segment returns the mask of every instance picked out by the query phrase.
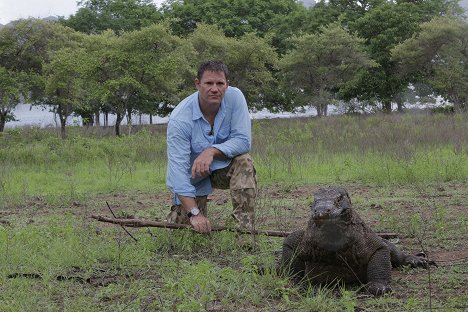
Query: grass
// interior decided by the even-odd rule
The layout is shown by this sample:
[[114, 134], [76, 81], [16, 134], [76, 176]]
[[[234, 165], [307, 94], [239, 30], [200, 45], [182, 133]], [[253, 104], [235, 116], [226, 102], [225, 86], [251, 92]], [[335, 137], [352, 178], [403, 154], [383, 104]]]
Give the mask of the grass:
[[[432, 268], [430, 284], [428, 271], [403, 268], [393, 271], [393, 294], [378, 298], [364, 297], [357, 286], [343, 285], [301, 288], [276, 275], [274, 268], [283, 239], [262, 236], [242, 238], [256, 241], [258, 247], [253, 250], [242, 249], [238, 236], [230, 232], [213, 233], [209, 236], [195, 234], [188, 230], [173, 231], [153, 228], [128, 228], [136, 242], [119, 227], [96, 222], [89, 217], [94, 213], [109, 215], [106, 201], [118, 215], [163, 220], [171, 203], [165, 184], [166, 160], [164, 126], [138, 127], [136, 135], [114, 138], [108, 130], [70, 128], [68, 140], [61, 141], [54, 129], [11, 129], [0, 137], [0, 311], [368, 311], [426, 311], [432, 308], [443, 311], [466, 310], [467, 294], [466, 203], [468, 168], [467, 146], [468, 128], [465, 115], [405, 115], [353, 117], [345, 116], [318, 119], [266, 120], [253, 122], [253, 153], [260, 187], [257, 205], [257, 224], [262, 228], [293, 230], [305, 227], [313, 192], [323, 185], [340, 184], [348, 189], [355, 208], [376, 231], [399, 233], [400, 248], [409, 252], [424, 250], [439, 263], [439, 268]], [[228, 191], [216, 191], [209, 205], [210, 219], [220, 225], [229, 218], [231, 208]], [[266, 274], [258, 274], [259, 266]]]

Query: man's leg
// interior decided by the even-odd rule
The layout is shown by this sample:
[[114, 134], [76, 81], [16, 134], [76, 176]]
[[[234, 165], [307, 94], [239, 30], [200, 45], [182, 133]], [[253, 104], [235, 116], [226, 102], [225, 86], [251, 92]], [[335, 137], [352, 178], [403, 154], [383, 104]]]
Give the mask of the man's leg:
[[[166, 222], [173, 223], [186, 224], [190, 224], [190, 221], [186, 213], [182, 211], [182, 205], [173, 205], [172, 204], [170, 213], [168, 214], [166, 218]], [[196, 202], [201, 214], [205, 216], [207, 216], [207, 196], [199, 196], [201, 197], [196, 197]]]
[[237, 222], [240, 228], [250, 229], [254, 229], [255, 211], [254, 212], [257, 189], [257, 185], [255, 171], [252, 158], [249, 154], [243, 154], [234, 158], [228, 167], [214, 171], [211, 176], [211, 181], [214, 188], [226, 189], [229, 188], [231, 195], [233, 207], [233, 216]]

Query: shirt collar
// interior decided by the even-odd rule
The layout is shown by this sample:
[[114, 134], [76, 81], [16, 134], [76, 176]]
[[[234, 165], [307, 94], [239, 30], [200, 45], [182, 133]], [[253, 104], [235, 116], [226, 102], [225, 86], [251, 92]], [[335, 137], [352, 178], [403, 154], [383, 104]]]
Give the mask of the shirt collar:
[[197, 120], [204, 117], [203, 116], [199, 104], [199, 94], [198, 90], [194, 95], [195, 98], [192, 103], [193, 103], [193, 107], [192, 120]]

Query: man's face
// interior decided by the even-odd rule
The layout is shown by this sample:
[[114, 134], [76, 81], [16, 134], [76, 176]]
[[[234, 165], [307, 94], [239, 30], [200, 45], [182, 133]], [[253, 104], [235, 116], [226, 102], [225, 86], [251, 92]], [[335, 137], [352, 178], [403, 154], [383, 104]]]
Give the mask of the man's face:
[[215, 106], [219, 106], [223, 98], [228, 85], [224, 72], [205, 71], [202, 76], [200, 80], [196, 79], [195, 84], [199, 92], [199, 97], [200, 105], [207, 108]]

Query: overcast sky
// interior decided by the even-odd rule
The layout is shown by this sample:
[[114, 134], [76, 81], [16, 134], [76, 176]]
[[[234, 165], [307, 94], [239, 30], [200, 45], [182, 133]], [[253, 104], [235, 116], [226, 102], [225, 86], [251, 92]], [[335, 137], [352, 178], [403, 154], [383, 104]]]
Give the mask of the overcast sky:
[[[77, 11], [77, 0], [0, 0], [0, 24], [6, 24], [9, 22], [20, 18], [37, 17], [41, 18], [51, 16], [63, 16], [67, 17]], [[161, 4], [164, 0], [153, 0], [157, 5]]]
[[[51, 16], [63, 16], [67, 17], [77, 11], [77, 0], [0, 0], [0, 24], [6, 24], [9, 22], [20, 18], [37, 17], [41, 18]], [[468, 9], [468, 0], [463, 0], [459, 2], [465, 9]], [[152, 0], [159, 6], [165, 0]]]

